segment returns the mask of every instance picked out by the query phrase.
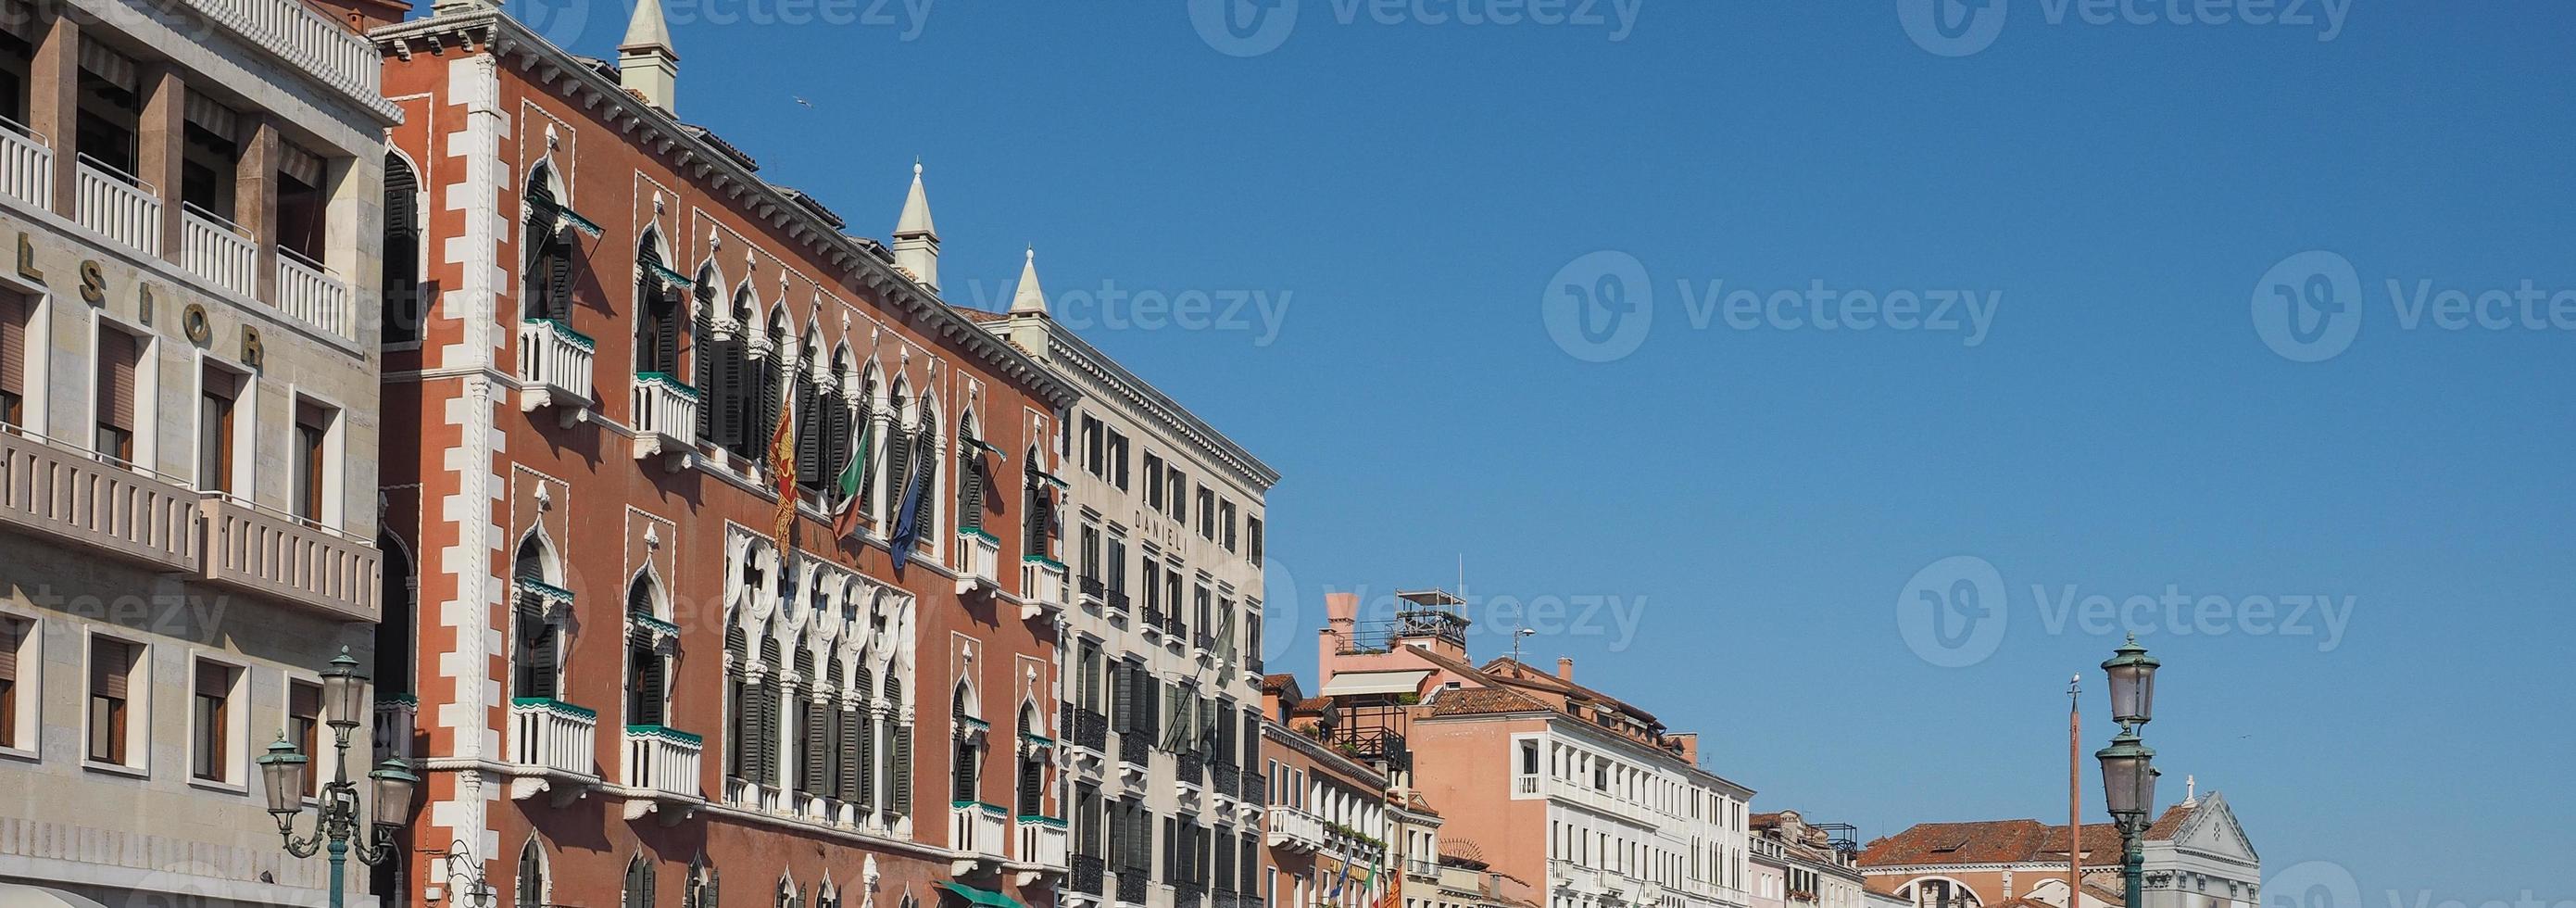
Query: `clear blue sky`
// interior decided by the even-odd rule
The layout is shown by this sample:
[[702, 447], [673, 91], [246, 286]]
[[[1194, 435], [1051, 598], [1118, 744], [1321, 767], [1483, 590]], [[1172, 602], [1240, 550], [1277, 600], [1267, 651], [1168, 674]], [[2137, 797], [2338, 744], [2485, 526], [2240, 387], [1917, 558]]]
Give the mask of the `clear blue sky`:
[[[2385, 287], [2576, 289], [2576, 188], [2568, 167], [2576, 8], [2555, 1], [2364, 4], [2328, 42], [2316, 26], [2051, 24], [2046, 3], [2016, 0], [1991, 47], [1952, 59], [1910, 41], [1893, 0], [1749, 4], [1646, 0], [1624, 41], [1603, 27], [1338, 24], [1332, 0], [1308, 0], [1275, 51], [1238, 59], [1204, 41], [1179, 1], [935, 0], [920, 24], [716, 25], [674, 9], [684, 118], [711, 126], [875, 236], [891, 229], [914, 156], [926, 159], [952, 299], [998, 306], [1032, 242], [1048, 287], [1292, 293], [1278, 331], [1093, 328], [1086, 333], [1286, 473], [1271, 501], [1275, 631], [1297, 645], [1273, 661], [1309, 675], [1324, 590], [1448, 584], [1461, 554], [1479, 597], [1615, 596], [1645, 606], [1639, 635], [1550, 632], [1529, 641], [1532, 658], [1576, 657], [1583, 677], [1708, 737], [1711, 766], [1762, 791], [1757, 803], [1888, 834], [1916, 821], [2063, 816], [2065, 680], [2087, 677], [2087, 753], [2108, 738], [2096, 668], [2118, 637], [2051, 623], [2039, 595], [2211, 595], [2248, 616], [2255, 597], [2322, 595], [2353, 609], [2340, 637], [2149, 635], [2167, 666], [2154, 744], [2173, 799], [2186, 772], [2230, 796], [2272, 873], [2318, 859], [2351, 868], [2368, 904], [2575, 897], [2569, 682], [2574, 330], [2406, 328]], [[2002, 296], [1981, 344], [1945, 332], [1692, 327], [1680, 285], [1803, 289], [1819, 278], [1837, 290], [1963, 289]], [[2363, 292], [2358, 340], [2325, 362], [2292, 362], [2256, 335], [2250, 300], [2269, 268], [2312, 248], [2349, 260]], [[1631, 356], [1588, 363], [1551, 340], [1540, 300], [1562, 267], [1600, 249], [1632, 254], [1648, 272], [1656, 319]], [[2004, 637], [1970, 667], [1932, 665], [1899, 632], [1897, 602], [1919, 570], [1964, 553], [1994, 566], [2006, 590]], [[610, 56], [625, 7], [605, 0], [570, 44]]]

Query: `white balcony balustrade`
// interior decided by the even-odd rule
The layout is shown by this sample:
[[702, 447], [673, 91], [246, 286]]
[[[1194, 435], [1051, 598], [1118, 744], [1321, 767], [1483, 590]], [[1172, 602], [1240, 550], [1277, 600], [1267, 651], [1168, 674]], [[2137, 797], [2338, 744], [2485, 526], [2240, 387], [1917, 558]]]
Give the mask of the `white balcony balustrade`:
[[245, 37], [253, 44], [315, 75], [326, 84], [370, 99], [380, 94], [382, 63], [376, 47], [357, 31], [306, 4], [289, 0], [182, 0], [185, 6]]
[[78, 451], [12, 432], [0, 431], [0, 524], [26, 533], [104, 552], [152, 567], [180, 573], [195, 573], [201, 558], [197, 492]]
[[597, 711], [548, 698], [514, 698], [510, 708], [510, 760], [529, 774], [514, 780], [510, 790], [513, 799], [524, 799], [544, 791], [555, 790], [558, 805], [578, 796], [597, 780], [595, 753], [597, 726]]
[[561, 320], [531, 319], [523, 322], [519, 332], [518, 377], [521, 383], [520, 404], [523, 413], [551, 406], [559, 409], [559, 422], [567, 427], [584, 419], [590, 406], [596, 403], [593, 376], [596, 341], [573, 330]]
[[1327, 844], [1327, 826], [1321, 817], [1305, 809], [1287, 806], [1277, 806], [1270, 809], [1268, 843], [1272, 847], [1309, 852], [1321, 851]]
[[631, 821], [658, 811], [663, 825], [673, 825], [686, 818], [703, 799], [699, 785], [699, 767], [704, 744], [701, 736], [656, 725], [627, 725], [623, 735], [625, 756], [622, 784], [631, 791], [624, 814]]
[[161, 201], [152, 187], [133, 175], [87, 155], [77, 155], [76, 218], [80, 224], [138, 252], [156, 257], [162, 253], [161, 227], [163, 214]]
[[324, 266], [282, 246], [277, 252], [276, 308], [285, 315], [313, 326], [332, 336], [347, 340], [356, 340], [349, 284], [333, 276]]
[[686, 453], [693, 446], [699, 401], [695, 390], [667, 373], [648, 372], [637, 375], [633, 381], [633, 404], [634, 456], [639, 460], [664, 452]]
[[1063, 868], [1069, 866], [1069, 824], [1063, 819], [1039, 816], [1022, 816], [1016, 822], [1018, 835], [1016, 857], [1019, 861], [1049, 868]]
[[0, 192], [38, 210], [51, 210], [54, 198], [53, 153], [47, 141], [22, 124], [0, 116]]
[[999, 538], [980, 529], [968, 528], [960, 531], [957, 543], [958, 566], [957, 592], [961, 594], [973, 591], [977, 588], [998, 589], [997, 568], [999, 553]]
[[950, 848], [955, 851], [998, 858], [1007, 857], [1006, 820], [1008, 811], [1001, 806], [972, 801], [952, 802]]
[[1022, 564], [1022, 620], [1032, 620], [1042, 614], [1057, 612], [1065, 608], [1068, 598], [1068, 567], [1062, 563], [1042, 555], [1026, 555]]
[[204, 580], [249, 593], [319, 610], [338, 618], [377, 621], [381, 591], [381, 553], [370, 543], [291, 518], [259, 510], [230, 497], [208, 497], [199, 504], [205, 523]]
[[181, 214], [182, 262], [190, 272], [225, 290], [246, 297], [254, 297], [257, 291], [258, 249], [248, 232], [230, 220], [182, 202]]

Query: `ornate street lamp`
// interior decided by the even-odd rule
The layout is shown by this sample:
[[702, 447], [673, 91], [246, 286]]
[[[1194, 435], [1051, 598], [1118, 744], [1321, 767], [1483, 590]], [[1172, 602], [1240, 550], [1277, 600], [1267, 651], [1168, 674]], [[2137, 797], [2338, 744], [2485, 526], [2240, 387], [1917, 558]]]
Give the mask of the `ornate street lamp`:
[[2154, 808], [2157, 771], [2151, 764], [2155, 751], [2144, 744], [2138, 730], [2151, 719], [2155, 675], [2161, 664], [2131, 637], [2101, 666], [2108, 676], [2114, 718], [2122, 728], [2109, 745], [2095, 754], [2102, 767], [2106, 805], [2122, 838], [2125, 904], [2130, 908], [2142, 908], [2143, 870], [2143, 838]]
[[330, 905], [342, 908], [346, 858], [353, 854], [366, 865], [382, 865], [400, 857], [395, 833], [405, 824], [419, 780], [401, 758], [388, 758], [367, 775], [376, 812], [372, 823], [363, 822], [357, 784], [348, 778], [347, 765], [351, 734], [362, 711], [367, 678], [356, 672], [357, 663], [345, 646], [323, 674], [326, 721], [333, 731], [337, 755], [332, 767], [337, 777], [322, 790], [314, 835], [300, 839], [293, 833], [294, 818], [303, 811], [303, 795], [308, 789], [309, 760], [281, 735], [257, 761], [267, 787], [268, 810], [276, 820], [286, 850], [295, 857], [308, 858], [326, 849], [330, 868]]

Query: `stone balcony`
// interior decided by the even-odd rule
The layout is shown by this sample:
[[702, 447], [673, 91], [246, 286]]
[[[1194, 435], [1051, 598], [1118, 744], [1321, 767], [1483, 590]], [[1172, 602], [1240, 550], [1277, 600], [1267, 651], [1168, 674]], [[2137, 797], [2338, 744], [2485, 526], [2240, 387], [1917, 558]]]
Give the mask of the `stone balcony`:
[[597, 711], [548, 698], [515, 698], [510, 706], [510, 759], [522, 772], [510, 786], [511, 798], [522, 800], [550, 791], [550, 800], [558, 807], [571, 803], [599, 784], [595, 755]]
[[701, 736], [658, 725], [628, 725], [623, 732], [625, 758], [621, 780], [626, 792], [625, 818], [631, 821], [656, 813], [663, 826], [677, 825], [705, 803], [701, 790], [699, 773], [703, 744]]
[[257, 295], [259, 254], [257, 244], [247, 231], [229, 219], [186, 203], [181, 203], [182, 264], [187, 270], [217, 287], [247, 298]]
[[163, 205], [157, 191], [138, 176], [86, 155], [75, 155], [76, 222], [142, 255], [158, 257], [161, 253]]
[[1270, 809], [1267, 843], [1274, 848], [1283, 848], [1295, 851], [1314, 852], [1323, 850], [1329, 843], [1327, 826], [1320, 816], [1302, 808], [1285, 806]]
[[987, 863], [997, 866], [1008, 857], [1007, 809], [1000, 806], [974, 801], [955, 801], [951, 805], [949, 848], [963, 856], [952, 862], [951, 875], [961, 877], [973, 873], [978, 866]]
[[54, 198], [53, 151], [47, 139], [14, 120], [0, 117], [0, 193], [39, 210], [51, 210]]
[[79, 451], [11, 431], [0, 431], [0, 525], [83, 549], [99, 551], [146, 567], [176, 573], [195, 573], [201, 561], [199, 495], [188, 488]]
[[639, 460], [662, 454], [676, 455], [671, 469], [683, 467], [694, 444], [699, 400], [697, 391], [667, 373], [647, 372], [635, 376], [632, 385], [632, 428], [634, 432], [634, 457]]
[[198, 504], [203, 512], [205, 543], [202, 577], [209, 582], [352, 619], [370, 622], [378, 621], [382, 581], [381, 553], [370, 543], [299, 520], [252, 507], [229, 497], [207, 497]]
[[530, 319], [523, 322], [518, 332], [518, 378], [521, 384], [519, 406], [524, 413], [550, 407], [557, 408], [558, 424], [568, 427], [583, 420], [597, 400], [593, 377], [596, 342], [555, 319]]
[[1034, 620], [1042, 615], [1059, 613], [1067, 606], [1068, 570], [1066, 565], [1044, 555], [1024, 555], [1022, 566], [1022, 620]]
[[956, 591], [961, 595], [980, 589], [998, 589], [999, 540], [993, 534], [977, 528], [964, 528], [959, 531], [957, 545], [958, 553]]

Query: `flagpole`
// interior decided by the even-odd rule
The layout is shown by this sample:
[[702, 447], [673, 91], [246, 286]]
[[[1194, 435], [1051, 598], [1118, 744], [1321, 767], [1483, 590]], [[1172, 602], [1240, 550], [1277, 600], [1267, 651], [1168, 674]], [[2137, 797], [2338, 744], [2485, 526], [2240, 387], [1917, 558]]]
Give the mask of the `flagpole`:
[[2081, 732], [2080, 709], [2081, 676], [2077, 675], [2071, 680], [2069, 690], [2070, 759], [2069, 794], [2070, 828], [2068, 882], [2070, 887], [2066, 908], [2082, 908], [2081, 865], [2083, 858], [2081, 796]]

